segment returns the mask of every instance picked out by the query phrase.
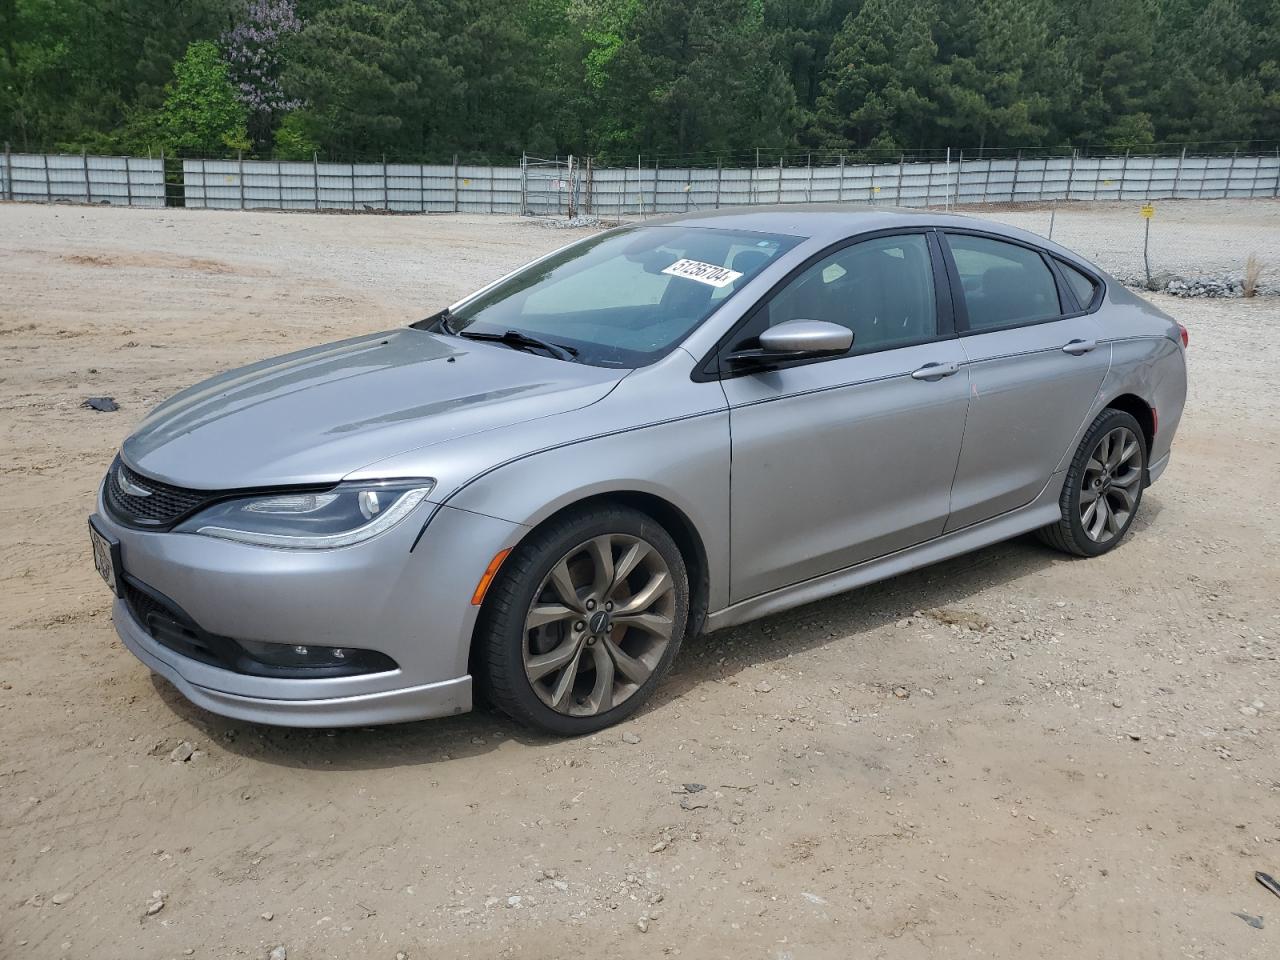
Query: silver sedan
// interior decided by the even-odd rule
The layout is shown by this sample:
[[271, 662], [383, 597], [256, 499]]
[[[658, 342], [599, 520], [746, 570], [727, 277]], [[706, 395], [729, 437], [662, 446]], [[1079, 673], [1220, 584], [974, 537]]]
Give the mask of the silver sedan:
[[850, 589], [1032, 530], [1061, 551], [1095, 557], [1119, 545], [1139, 509], [1144, 489], [1165, 470], [1186, 395], [1186, 329], [1072, 252], [1025, 231], [954, 215], [805, 207], [702, 212], [601, 233], [550, 254], [411, 327], [325, 345], [223, 374], [180, 393], [156, 409], [125, 442], [102, 485], [90, 532], [96, 564], [115, 594], [114, 623], [127, 648], [197, 705], [235, 718], [297, 726], [361, 725], [436, 717], [470, 710], [475, 688], [514, 719], [559, 734], [582, 734], [622, 720], [650, 697], [686, 639]]

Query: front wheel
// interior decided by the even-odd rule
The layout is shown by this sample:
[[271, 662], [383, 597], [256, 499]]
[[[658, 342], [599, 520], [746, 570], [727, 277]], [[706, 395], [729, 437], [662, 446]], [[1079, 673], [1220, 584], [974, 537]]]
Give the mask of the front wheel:
[[1061, 520], [1039, 531], [1041, 540], [1058, 549], [1078, 556], [1093, 557], [1109, 551], [1119, 543], [1132, 523], [1141, 501], [1146, 478], [1147, 450], [1144, 434], [1136, 419], [1124, 411], [1108, 408], [1099, 414], [1086, 432], [1068, 470], [1060, 500]]
[[639, 708], [671, 664], [683, 638], [688, 616], [689, 592], [687, 572], [680, 551], [668, 533], [647, 515], [627, 508], [604, 506], [571, 513], [534, 532], [506, 561], [485, 603], [476, 640], [480, 676], [493, 703], [515, 720], [561, 735], [584, 735], [620, 721]]

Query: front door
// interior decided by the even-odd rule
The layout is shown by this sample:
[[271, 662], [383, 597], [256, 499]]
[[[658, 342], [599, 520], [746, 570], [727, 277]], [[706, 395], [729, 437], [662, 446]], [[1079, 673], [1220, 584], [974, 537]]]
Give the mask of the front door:
[[964, 425], [969, 382], [962, 349], [950, 330], [950, 298], [941, 264], [932, 254], [929, 234], [917, 231], [862, 240], [820, 257], [767, 299], [730, 341], [730, 349], [750, 346], [763, 329], [793, 319], [825, 320], [851, 327], [855, 339], [847, 355], [734, 376], [728, 367], [723, 382], [729, 405], [732, 443], [731, 490], [731, 601], [736, 602], [934, 538], [943, 533]]

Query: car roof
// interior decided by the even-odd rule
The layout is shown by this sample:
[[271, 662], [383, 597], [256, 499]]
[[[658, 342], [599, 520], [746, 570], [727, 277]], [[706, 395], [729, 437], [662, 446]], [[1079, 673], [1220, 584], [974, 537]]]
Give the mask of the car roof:
[[1071, 260], [1088, 263], [1082, 257], [1032, 232], [994, 221], [931, 209], [883, 207], [849, 203], [816, 203], [749, 206], [697, 210], [645, 220], [643, 224], [681, 225], [782, 234], [831, 243], [860, 234], [897, 228], [946, 227], [987, 232], [1008, 237], [1057, 253]]

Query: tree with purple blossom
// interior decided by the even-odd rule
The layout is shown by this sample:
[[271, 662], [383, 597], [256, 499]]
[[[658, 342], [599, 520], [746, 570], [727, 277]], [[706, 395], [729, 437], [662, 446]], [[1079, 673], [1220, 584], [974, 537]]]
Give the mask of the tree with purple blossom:
[[281, 48], [285, 40], [302, 29], [303, 24], [296, 11], [294, 0], [249, 0], [238, 23], [220, 38], [225, 58], [229, 65], [231, 78], [249, 113], [249, 132], [256, 146], [260, 147], [270, 142], [273, 128], [281, 117], [302, 105], [300, 100], [288, 98], [280, 79], [283, 63]]

